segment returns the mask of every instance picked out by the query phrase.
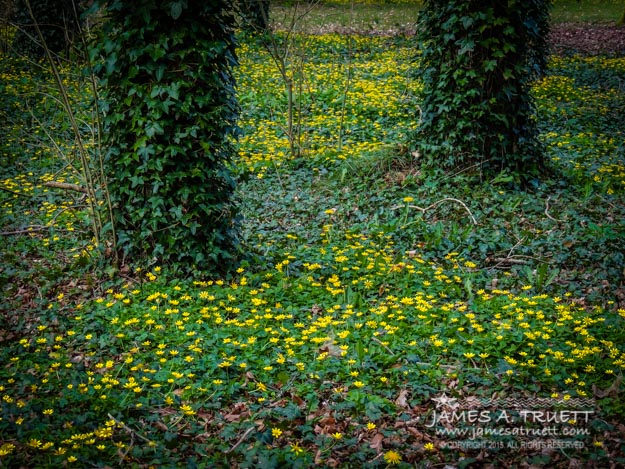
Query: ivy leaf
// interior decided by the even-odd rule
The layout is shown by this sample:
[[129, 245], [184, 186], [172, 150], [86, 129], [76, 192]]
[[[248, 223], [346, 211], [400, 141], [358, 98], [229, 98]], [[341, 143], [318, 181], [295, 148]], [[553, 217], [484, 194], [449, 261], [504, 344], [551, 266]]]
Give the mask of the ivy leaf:
[[475, 47], [475, 41], [471, 40], [467, 40], [469, 41], [464, 42], [461, 48], [458, 53], [460, 55], [473, 50]]
[[495, 69], [497, 65], [497, 61], [495, 60], [488, 60], [484, 62], [484, 70], [488, 72], [489, 72]]
[[173, 19], [176, 20], [181, 16], [183, 8], [182, 2], [172, 2], [170, 9], [170, 14]]

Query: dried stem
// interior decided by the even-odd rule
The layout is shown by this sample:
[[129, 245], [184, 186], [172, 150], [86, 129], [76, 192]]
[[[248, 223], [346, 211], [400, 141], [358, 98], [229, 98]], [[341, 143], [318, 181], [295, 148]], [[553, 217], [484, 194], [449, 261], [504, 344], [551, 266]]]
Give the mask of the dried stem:
[[413, 205], [398, 205], [391, 208], [391, 209], [395, 210], [406, 207], [418, 210], [424, 213], [427, 211], [436, 207], [442, 203], [447, 202], [454, 202], [460, 204], [467, 212], [473, 224], [478, 225], [477, 221], [470, 210], [465, 203], [460, 200], [455, 198], [448, 197], [440, 200], [424, 208], [419, 206]]

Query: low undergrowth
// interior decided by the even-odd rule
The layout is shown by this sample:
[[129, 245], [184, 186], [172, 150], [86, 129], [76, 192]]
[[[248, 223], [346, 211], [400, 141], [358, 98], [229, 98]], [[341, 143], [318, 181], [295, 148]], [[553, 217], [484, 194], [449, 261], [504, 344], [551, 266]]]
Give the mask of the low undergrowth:
[[[249, 257], [236, 274], [227, 278], [183, 278], [166, 265], [103, 270], [89, 232], [82, 194], [45, 186], [48, 181], [79, 183], [65, 155], [71, 154], [62, 118], [35, 85], [48, 77], [34, 76], [18, 61], [2, 60], [2, 116], [10, 123], [3, 144], [1, 191], [3, 252], [0, 282], [4, 291], [0, 380], [0, 465], [8, 467], [110, 466], [269, 467], [428, 465], [451, 463], [467, 466], [529, 464], [568, 468], [574, 462], [600, 467], [624, 463], [622, 385], [625, 357], [623, 277], [624, 162], [622, 125], [624, 61], [617, 58], [552, 58], [549, 75], [534, 87], [543, 139], [553, 174], [527, 191], [518, 191], [508, 173], [486, 182], [471, 168], [453, 174], [421, 169], [417, 157], [405, 151], [405, 134], [418, 123], [419, 82], [408, 77], [412, 56], [409, 39], [327, 35], [297, 37], [297, 48], [308, 53], [294, 77], [301, 79], [299, 115], [301, 153], [295, 157], [284, 129], [285, 101], [282, 82], [257, 39], [243, 42], [239, 83], [244, 137], [239, 144], [239, 196]], [[522, 438], [519, 432], [544, 428], [540, 413], [527, 421], [525, 412], [587, 412], [550, 421], [554, 434]], [[454, 431], [495, 428], [510, 430], [506, 434], [468, 437]], [[483, 419], [477, 423], [464, 413], [474, 410]], [[84, 100], [77, 86], [75, 100]]]

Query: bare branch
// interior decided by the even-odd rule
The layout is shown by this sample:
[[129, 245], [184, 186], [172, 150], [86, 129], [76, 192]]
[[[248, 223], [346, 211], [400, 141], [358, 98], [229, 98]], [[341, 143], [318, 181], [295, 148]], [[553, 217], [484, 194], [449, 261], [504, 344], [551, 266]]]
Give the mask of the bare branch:
[[230, 453], [236, 449], [248, 436], [254, 429], [255, 427], [254, 426], [250, 427], [249, 427], [241, 437], [230, 449], [225, 452], [226, 454]]
[[59, 182], [53, 181], [48, 181], [43, 184], [44, 186], [49, 187], [62, 189], [66, 190], [70, 190], [87, 194], [88, 193], [87, 189], [83, 187], [76, 184]]

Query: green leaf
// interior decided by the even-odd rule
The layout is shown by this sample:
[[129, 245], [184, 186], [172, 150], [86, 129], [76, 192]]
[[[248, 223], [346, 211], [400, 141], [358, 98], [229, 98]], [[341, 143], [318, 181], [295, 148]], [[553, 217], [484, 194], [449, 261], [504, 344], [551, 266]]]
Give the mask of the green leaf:
[[277, 379], [280, 384], [285, 385], [289, 382], [289, 374], [283, 371], [282, 370], [279, 374], [278, 372]]
[[483, 69], [487, 72], [493, 71], [497, 66], [497, 61], [495, 60], [486, 60], [483, 64]]
[[363, 362], [365, 357], [365, 353], [363, 344], [361, 340], [359, 340], [356, 344], [356, 350], [359, 361], [361, 363]]
[[469, 41], [463, 41], [462, 46], [458, 52], [459, 55], [461, 55], [474, 50], [475, 46], [475, 41], [471, 40], [467, 40]]
[[179, 1], [180, 2], [172, 2], [170, 10], [170, 14], [173, 19], [176, 20], [181, 16], [183, 9], [183, 2]]

